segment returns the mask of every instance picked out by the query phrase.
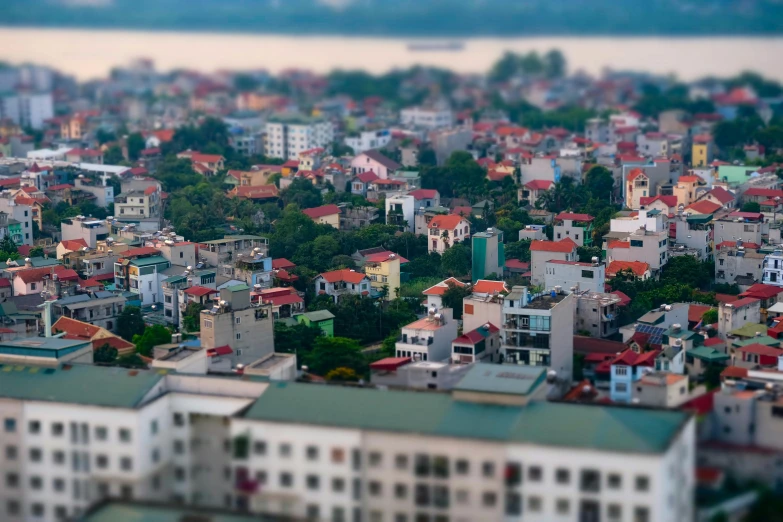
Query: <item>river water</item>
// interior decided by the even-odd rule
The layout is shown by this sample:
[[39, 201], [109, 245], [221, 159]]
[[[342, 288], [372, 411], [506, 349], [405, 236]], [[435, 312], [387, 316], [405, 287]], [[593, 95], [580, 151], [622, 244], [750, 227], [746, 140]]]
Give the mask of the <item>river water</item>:
[[433, 65], [467, 73], [486, 72], [494, 61], [506, 50], [525, 52], [532, 50], [543, 52], [553, 48], [560, 49], [566, 57], [571, 71], [582, 70], [597, 76], [604, 69], [647, 71], [660, 74], [673, 74], [686, 81], [708, 76], [728, 76], [750, 69], [783, 82], [783, 38], [562, 38], [485, 38], [465, 39], [462, 51], [409, 51], [408, 44], [418, 40], [386, 38], [162, 32], [23, 28], [0, 28], [0, 60], [16, 63], [29, 62], [52, 66], [84, 80], [105, 76], [112, 67], [126, 64], [135, 58], [146, 57], [154, 60], [158, 69], [187, 68], [206, 72], [224, 69], [233, 70], [263, 68], [276, 72], [288, 68], [304, 68], [319, 72], [335, 69], [362, 69], [375, 73], [416, 64]]

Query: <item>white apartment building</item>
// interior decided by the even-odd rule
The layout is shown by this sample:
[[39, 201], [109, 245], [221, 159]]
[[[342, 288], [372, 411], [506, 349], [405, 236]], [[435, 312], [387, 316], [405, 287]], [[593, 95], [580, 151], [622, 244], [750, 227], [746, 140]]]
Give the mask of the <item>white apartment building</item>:
[[409, 127], [417, 127], [429, 129], [436, 129], [440, 128], [451, 127], [453, 123], [453, 113], [449, 107], [421, 107], [417, 106], [401, 110], [400, 117], [401, 125]]
[[298, 115], [284, 116], [280, 115], [268, 120], [265, 127], [266, 135], [266, 155], [271, 157], [296, 160], [301, 152], [316, 148], [330, 148], [334, 140], [334, 128], [330, 121]]
[[0, 119], [10, 119], [16, 124], [22, 127], [30, 127], [34, 129], [42, 129], [44, 125], [45, 120], [53, 118], [54, 115], [53, 98], [51, 93], [33, 93], [21, 91], [0, 96]]
[[457, 321], [453, 320], [453, 314], [450, 308], [437, 309], [433, 307], [429, 311], [427, 317], [420, 319], [403, 327], [401, 333], [401, 338], [395, 345], [396, 357], [409, 357], [416, 361], [429, 361], [440, 362], [449, 359], [451, 355], [451, 342], [457, 337], [458, 327]]
[[91, 217], [85, 216], [78, 216], [61, 221], [61, 241], [82, 239], [91, 248], [96, 248], [97, 242], [104, 240], [109, 236], [109, 227], [106, 221]]
[[392, 135], [389, 129], [384, 129], [380, 130], [367, 130], [346, 136], [344, 141], [346, 145], [352, 149], [355, 155], [360, 154], [368, 150], [382, 148], [386, 146], [391, 140]]
[[777, 286], [783, 286], [783, 250], [777, 248], [773, 253], [765, 256], [763, 260], [763, 278], [762, 283]]
[[503, 302], [503, 319], [501, 327], [502, 345], [506, 362], [525, 365], [549, 367], [557, 372], [559, 378], [571, 383], [573, 373], [573, 329], [575, 296], [556, 289], [535, 295], [528, 294], [528, 287], [514, 286]]
[[755, 298], [745, 297], [729, 303], [719, 303], [718, 318], [718, 328], [719, 336], [725, 340], [730, 332], [743, 326], [748, 323], [757, 324], [761, 322], [761, 301]]
[[549, 289], [559, 286], [566, 292], [571, 292], [571, 288], [575, 288], [576, 292], [591, 291], [589, 292], [603, 292], [604, 290], [606, 265], [598, 262], [588, 263], [573, 261], [551, 260], [546, 262], [545, 269], [545, 278], [544, 287]]
[[[695, 422], [687, 412], [539, 401], [542, 378], [512, 379], [512, 393], [499, 372], [487, 383], [473, 381], [470, 389], [457, 388], [452, 394], [368, 389], [301, 383], [271, 383], [248, 379], [223, 378], [79, 365], [43, 369], [28, 367], [6, 374], [0, 382], [0, 417], [5, 449], [0, 455], [5, 487], [0, 488], [0, 519], [10, 522], [48, 522], [81, 515], [92, 504], [109, 495], [144, 501], [173, 501], [197, 508], [221, 507], [319, 521], [448, 519], [458, 521], [521, 520], [539, 522], [583, 520], [645, 520], [651, 522], [691, 520], [694, 514]], [[580, 430], [563, 429], [563, 421], [578, 417]], [[635, 430], [636, 437], [627, 437], [628, 429], [653, 423], [656, 430]], [[112, 394], [92, 393], [96, 389], [112, 389]]]
[[574, 326], [574, 333], [589, 333], [590, 337], [597, 338], [603, 338], [611, 336], [619, 331], [619, 304], [622, 300], [615, 294], [602, 292], [580, 291], [576, 297], [576, 306]]
[[[33, 245], [33, 206], [17, 203], [11, 196], [11, 191], [0, 192], [0, 211], [7, 214], [9, 220], [15, 220], [19, 222], [22, 244], [29, 245]], [[13, 239], [20, 245], [16, 238]]]

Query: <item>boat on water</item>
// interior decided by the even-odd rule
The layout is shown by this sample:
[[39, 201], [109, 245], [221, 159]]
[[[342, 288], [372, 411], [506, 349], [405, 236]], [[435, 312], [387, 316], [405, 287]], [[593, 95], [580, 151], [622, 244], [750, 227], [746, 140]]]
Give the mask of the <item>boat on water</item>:
[[465, 48], [465, 44], [463, 42], [455, 41], [450, 41], [446, 42], [413, 42], [408, 44], [408, 51], [419, 52], [425, 51], [430, 52], [434, 51], [439, 52], [443, 51], [450, 52], [454, 52], [461, 51]]

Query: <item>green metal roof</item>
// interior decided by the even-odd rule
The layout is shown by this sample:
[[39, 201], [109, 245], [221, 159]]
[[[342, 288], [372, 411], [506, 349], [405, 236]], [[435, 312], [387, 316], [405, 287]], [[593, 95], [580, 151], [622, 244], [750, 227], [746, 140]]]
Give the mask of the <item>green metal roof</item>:
[[713, 214], [699, 214], [686, 217], [686, 221], [692, 223], [702, 224], [709, 223], [713, 218]]
[[538, 367], [512, 365], [475, 364], [453, 389], [461, 391], [467, 391], [521, 395], [528, 395], [537, 388], [546, 379], [546, 368]]
[[130, 261], [131, 265], [139, 267], [148, 266], [156, 264], [170, 263], [168, 260], [161, 256], [150, 256], [152, 257], [138, 258]]
[[763, 324], [747, 323], [741, 327], [729, 332], [731, 335], [743, 337], [754, 337], [758, 333], [767, 334], [767, 326]]
[[332, 313], [327, 310], [315, 310], [317, 311], [306, 312], [302, 315], [306, 316], [311, 322], [316, 322], [333, 319], [336, 317]]
[[662, 453], [690, 416], [686, 412], [652, 410], [633, 407], [536, 402], [523, 406], [496, 405], [455, 400], [449, 394], [426, 392], [366, 389], [297, 383], [273, 383], [245, 414], [248, 419], [371, 430], [415, 433], [434, 436], [495, 440], [624, 452]]
[[174, 275], [164, 279], [164, 282], [166, 282], [170, 284], [174, 284], [187, 281], [187, 276], [179, 275]]
[[757, 337], [752, 337], [748, 339], [742, 340], [735, 340], [731, 342], [731, 345], [735, 347], [741, 347], [753, 344], [761, 344], [767, 346], [771, 346], [776, 347], [780, 346], [781, 340], [773, 338], [767, 335]]
[[4, 354], [22, 356], [52, 358], [57, 358], [78, 351], [87, 347], [91, 347], [90, 341], [81, 341], [50, 337], [32, 337], [20, 340], [0, 342], [0, 353]]
[[32, 266], [37, 268], [40, 267], [52, 266], [61, 264], [61, 262], [55, 258], [35, 257], [30, 258]]
[[249, 290], [250, 288], [248, 285], [243, 283], [244, 284], [239, 284], [224, 288], [224, 289], [229, 291], [232, 292], [236, 292], [245, 290]]
[[710, 362], [716, 362], [728, 360], [730, 356], [713, 348], [705, 346], [700, 346], [687, 351], [686, 355], [694, 357], [698, 359]]
[[80, 517], [78, 522], [181, 522], [189, 516], [196, 520], [207, 520], [211, 522], [262, 522], [266, 520], [275, 520], [270, 516], [231, 513], [214, 510], [205, 507], [191, 508], [181, 506], [144, 504], [126, 504], [116, 500], [111, 502], [91, 508], [89, 512]]
[[4, 364], [0, 366], [0, 397], [23, 400], [60, 402], [119, 408], [135, 408], [145, 396], [159, 381], [164, 375], [151, 371], [122, 369], [76, 364], [50, 368], [35, 366]]

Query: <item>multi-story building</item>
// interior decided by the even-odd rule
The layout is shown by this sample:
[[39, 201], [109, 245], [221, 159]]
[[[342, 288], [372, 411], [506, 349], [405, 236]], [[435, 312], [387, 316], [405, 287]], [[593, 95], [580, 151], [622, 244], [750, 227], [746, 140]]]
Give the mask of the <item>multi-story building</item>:
[[200, 323], [202, 348], [208, 350], [228, 346], [232, 351], [230, 357], [233, 367], [238, 364], [247, 365], [274, 352], [272, 305], [250, 301], [250, 289], [245, 283], [221, 289], [219, 302], [209, 310], [202, 310]]
[[91, 217], [81, 216], [78, 216], [64, 220], [61, 224], [61, 238], [63, 241], [72, 240], [82, 240], [87, 244], [89, 248], [95, 248], [98, 241], [102, 241], [109, 237], [109, 227], [106, 221]]
[[430, 307], [442, 308], [442, 297], [451, 286], [455, 286], [464, 287], [468, 285], [452, 277], [440, 282], [425, 290], [421, 294], [427, 297], [426, 305]]
[[748, 243], [762, 244], [762, 236], [764, 233], [764, 215], [760, 213], [734, 211], [727, 216], [719, 219], [714, 224], [714, 240], [717, 245], [727, 240], [731, 242], [740, 241]]
[[641, 207], [641, 198], [647, 197], [655, 195], [652, 190], [650, 180], [646, 173], [641, 169], [637, 168], [630, 171], [625, 181], [626, 185], [625, 199], [627, 208], [637, 209]]
[[783, 250], [779, 249], [775, 249], [771, 254], [764, 256], [762, 265], [763, 275], [762, 283], [777, 286], [783, 286]]
[[594, 338], [607, 338], [619, 332], [619, 308], [621, 300], [618, 295], [611, 293], [589, 292], [581, 292], [576, 295], [576, 308], [574, 324], [574, 333], [588, 334]]
[[719, 335], [722, 339], [726, 339], [729, 333], [749, 323], [756, 324], [760, 322], [761, 316], [761, 301], [754, 298], [747, 297], [745, 298], [740, 298], [735, 301], [727, 303], [723, 302], [719, 303], [718, 319], [718, 329]]
[[381, 294], [386, 293], [384, 299], [388, 301], [395, 299], [399, 294], [401, 280], [400, 277], [400, 268], [401, 258], [396, 254], [388, 252], [383, 252], [376, 254], [371, 254], [366, 257], [364, 267], [364, 271], [370, 281], [370, 284], [374, 294]]
[[452, 215], [440, 215], [433, 217], [428, 225], [428, 251], [431, 253], [436, 252], [440, 254], [444, 252], [450, 247], [458, 243], [467, 241], [470, 237], [470, 223], [464, 218], [460, 216], [451, 214]]
[[449, 127], [453, 126], [453, 113], [449, 107], [435, 105], [434, 106], [424, 107], [418, 106], [402, 109], [400, 113], [400, 121], [402, 125], [410, 127], [418, 127], [428, 129], [435, 129]]
[[33, 245], [33, 207], [16, 201], [11, 191], [5, 191], [0, 194], [0, 212], [7, 214], [9, 232], [17, 246], [24, 245]]
[[630, 403], [633, 397], [633, 389], [636, 383], [647, 373], [654, 371], [655, 364], [655, 360], [658, 354], [658, 350], [655, 350], [639, 353], [629, 349], [621, 353], [610, 362], [611, 371], [610, 380], [610, 394], [612, 402], [623, 403]]
[[149, 251], [140, 255], [131, 255], [127, 252], [114, 263], [114, 281], [116, 286], [137, 295], [139, 300], [143, 306], [159, 303], [163, 300], [162, 282], [169, 276], [164, 272], [171, 266], [170, 262], [158, 254], [153, 248]]
[[452, 352], [451, 343], [457, 336], [458, 328], [457, 321], [453, 320], [453, 314], [450, 308], [437, 309], [433, 307], [429, 309], [428, 316], [402, 327], [400, 340], [395, 343], [396, 357], [408, 357], [416, 361], [425, 361], [440, 362], [449, 360]]
[[605, 249], [607, 262], [620, 261], [636, 261], [643, 260], [649, 264], [653, 274], [657, 274], [668, 261], [668, 231], [655, 232], [641, 228], [629, 234], [625, 235], [620, 239], [606, 239]]
[[52, 93], [34, 93], [20, 90], [14, 93], [5, 94], [0, 97], [0, 119], [9, 119], [21, 127], [29, 127], [35, 129], [43, 129], [45, 120], [53, 118], [54, 114], [54, 107]]
[[[416, 514], [470, 520], [497, 520], [522, 517], [537, 522], [564, 519], [594, 520], [615, 518], [656, 522], [691, 520], [694, 516], [695, 420], [686, 412], [540, 401], [546, 388], [544, 371], [537, 375], [497, 371], [480, 383], [484, 369], [450, 394], [357, 388], [299, 383], [275, 384], [258, 380], [110, 368], [77, 364], [52, 368], [28, 367], [6, 374], [0, 382], [0, 411], [5, 449], [0, 456], [5, 481], [0, 493], [0, 518], [12, 522], [31, 520], [47, 522], [74, 516], [90, 521], [120, 519], [127, 515], [160, 517], [163, 509], [149, 504], [172, 500], [210, 517], [219, 506], [273, 516], [328, 520], [414, 520]], [[115, 512], [100, 508], [103, 519], [85, 513], [91, 504], [105, 497], [126, 497], [148, 502]], [[562, 419], [579, 418], [580, 430], [562, 430]], [[656, 430], [638, 430], [636, 437], [627, 437], [628, 428], [655, 424]], [[177, 512], [166, 511], [166, 519], [181, 519]], [[412, 421], [411, 410], [421, 415]]]
[[56, 321], [59, 317], [66, 317], [103, 328], [109, 331], [115, 331], [118, 319], [125, 305], [126, 299], [122, 295], [104, 291], [100, 291], [92, 294], [79, 294], [66, 296], [54, 302], [51, 308], [52, 320]]
[[592, 233], [593, 231], [592, 222], [594, 218], [586, 214], [578, 214], [565, 212], [557, 215], [555, 218], [553, 237], [554, 241], [559, 241], [567, 237], [573, 240], [579, 246], [591, 247], [593, 243]]
[[345, 144], [353, 150], [354, 154], [360, 154], [368, 150], [375, 149], [379, 149], [384, 147], [390, 143], [392, 136], [390, 129], [381, 129], [379, 130], [367, 130], [351, 133], [344, 139]]
[[354, 175], [370, 172], [374, 172], [380, 180], [388, 180], [395, 172], [401, 168], [400, 164], [376, 150], [367, 150], [355, 156], [351, 161], [351, 169]]
[[369, 296], [371, 289], [370, 279], [363, 273], [347, 269], [342, 269], [323, 273], [318, 275], [313, 281], [315, 289], [316, 295], [330, 295], [336, 303], [342, 295], [350, 294], [364, 296]]
[[491, 363], [500, 361], [500, 352], [501, 348], [500, 335], [500, 329], [491, 323], [486, 323], [461, 335], [452, 341], [452, 349], [451, 362], [454, 364], [471, 364], [475, 362], [484, 362]]
[[723, 283], [734, 284], [738, 278], [754, 281], [762, 281], [766, 284], [777, 284], [771, 280], [774, 269], [774, 262], [768, 279], [764, 281], [764, 269], [766, 256], [755, 248], [751, 248], [739, 241], [733, 243], [740, 246], [726, 246], [730, 243], [716, 244], [715, 261], [715, 279], [717, 283]]
[[498, 229], [488, 227], [487, 231], [474, 234], [472, 238], [472, 255], [471, 276], [474, 283], [478, 280], [493, 274], [502, 277], [505, 264], [505, 258], [503, 232]]
[[301, 211], [316, 223], [329, 225], [339, 230], [340, 228], [340, 224], [341, 208], [334, 204], [331, 204], [303, 210]]
[[155, 180], [150, 181], [137, 179], [122, 183], [122, 193], [114, 197], [114, 211], [116, 220], [126, 223], [135, 223], [140, 230], [153, 231], [160, 230], [163, 207], [160, 184]]
[[440, 195], [436, 190], [430, 189], [417, 189], [405, 194], [399, 194], [391, 195], [385, 199], [386, 213], [386, 223], [398, 226], [401, 231], [405, 231], [414, 232], [418, 234], [423, 234], [427, 233], [424, 224], [429, 224], [427, 220], [421, 221], [421, 226], [417, 228], [418, 218], [419, 214], [423, 213], [428, 209], [433, 209], [440, 205]]
[[227, 235], [222, 239], [208, 241], [202, 242], [207, 248], [199, 248], [199, 257], [211, 266], [216, 267], [227, 262], [233, 261], [239, 253], [249, 254], [259, 247], [264, 255], [268, 255], [269, 245], [269, 239], [260, 236], [248, 235]]
[[333, 125], [330, 121], [318, 118], [311, 118], [300, 115], [276, 115], [268, 120], [265, 125], [266, 139], [265, 155], [272, 157], [293, 160], [298, 159], [300, 153], [315, 148], [330, 148], [334, 140], [334, 130]]
[[[162, 285], [164, 319], [166, 323], [179, 327], [182, 323], [182, 318], [187, 306], [197, 298], [199, 302], [206, 302], [214, 293], [218, 293], [216, 289], [216, 271], [211, 269], [205, 270], [186, 270], [183, 274], [171, 276], [163, 280]], [[209, 290], [213, 292], [197, 292], [205, 295], [192, 296], [192, 292], [188, 295], [187, 290], [196, 287]]]
[[545, 263], [545, 272], [544, 287], [549, 289], [559, 286], [568, 292], [579, 293], [587, 291], [592, 292], [603, 292], [605, 288], [606, 266], [596, 259], [591, 263], [573, 261], [550, 260]]
[[566, 261], [576, 261], [577, 257], [577, 245], [570, 238], [566, 238], [559, 241], [533, 240], [530, 245], [531, 261], [531, 284], [536, 285], [542, 285], [545, 283], [546, 271], [546, 263], [551, 260]]
[[707, 134], [701, 134], [693, 137], [691, 163], [693, 167], [702, 167], [707, 166], [713, 161], [714, 147], [712, 136]]
[[548, 367], [557, 372], [557, 377], [571, 383], [573, 371], [573, 329], [575, 296], [557, 289], [530, 296], [527, 287], [514, 286], [503, 302], [503, 320], [501, 326], [502, 347], [506, 362], [517, 364]]

